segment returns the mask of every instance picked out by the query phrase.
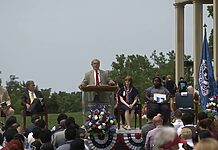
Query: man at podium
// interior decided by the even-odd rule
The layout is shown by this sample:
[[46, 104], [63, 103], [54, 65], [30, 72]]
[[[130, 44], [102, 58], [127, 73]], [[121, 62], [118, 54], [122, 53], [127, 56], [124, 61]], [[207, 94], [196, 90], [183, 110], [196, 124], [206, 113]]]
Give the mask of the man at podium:
[[105, 85], [115, 85], [115, 82], [111, 79], [108, 77], [108, 73], [106, 71], [99, 69], [100, 65], [100, 60], [96, 59], [94, 59], [91, 61], [91, 65], [93, 69], [86, 73], [85, 72], [85, 76], [82, 82], [79, 86], [79, 87], [81, 90], [83, 86], [84, 87], [88, 85], [96, 86]]
[[[108, 77], [108, 73], [106, 71], [99, 69], [100, 65], [100, 60], [96, 59], [94, 59], [91, 61], [91, 65], [93, 69], [86, 73], [85, 72], [85, 76], [79, 87], [83, 92], [82, 101], [83, 108], [83, 112], [85, 112], [91, 109], [97, 105], [108, 105], [110, 110], [112, 104], [108, 104], [113, 100], [110, 99], [115, 98], [110, 96], [111, 94], [111, 92], [107, 92], [108, 87], [110, 86], [114, 86], [115, 84], [115, 83], [112, 79]], [[86, 91], [85, 92], [86, 87], [88, 88], [92, 88], [92, 90]], [[106, 91], [101, 92], [103, 88], [106, 88]]]

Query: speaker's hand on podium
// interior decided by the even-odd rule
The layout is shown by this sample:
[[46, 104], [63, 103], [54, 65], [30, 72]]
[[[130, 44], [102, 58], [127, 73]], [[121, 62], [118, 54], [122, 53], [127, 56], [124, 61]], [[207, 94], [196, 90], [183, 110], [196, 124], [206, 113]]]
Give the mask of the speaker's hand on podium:
[[112, 86], [116, 85], [116, 84], [113, 80], [109, 80], [108, 84]]

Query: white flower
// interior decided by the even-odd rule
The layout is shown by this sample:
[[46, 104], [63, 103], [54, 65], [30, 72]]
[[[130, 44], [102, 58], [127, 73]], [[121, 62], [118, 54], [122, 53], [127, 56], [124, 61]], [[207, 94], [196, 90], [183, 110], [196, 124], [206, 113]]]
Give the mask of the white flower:
[[100, 115], [104, 115], [104, 112], [101, 112]]
[[93, 116], [89, 115], [88, 118], [91, 118]]
[[98, 129], [102, 129], [102, 128], [101, 124], [99, 127], [98, 125]]
[[94, 118], [96, 121], [98, 118], [98, 116], [96, 114]]
[[92, 122], [89, 122], [89, 126], [93, 125], [92, 124]]
[[102, 126], [106, 126], [106, 124], [104, 123], [102, 123]]
[[110, 124], [113, 124], [115, 122], [112, 120], [110, 120]]

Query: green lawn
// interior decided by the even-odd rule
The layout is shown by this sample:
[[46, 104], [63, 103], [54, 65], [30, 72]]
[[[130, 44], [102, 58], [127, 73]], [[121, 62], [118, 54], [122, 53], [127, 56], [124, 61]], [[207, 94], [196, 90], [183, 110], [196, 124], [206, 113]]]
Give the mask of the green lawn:
[[[69, 116], [74, 117], [77, 124], [81, 126], [83, 123], [82, 113], [80, 112], [74, 112], [72, 113], [65, 113]], [[48, 117], [48, 125], [50, 130], [54, 125], [58, 124], [57, 123], [57, 119], [56, 121], [58, 114], [49, 114]], [[20, 115], [15, 115], [17, 118], [18, 122], [22, 125], [23, 125], [23, 117]], [[27, 125], [31, 122], [30, 117], [27, 117]], [[3, 118], [1, 118], [2, 120], [0, 121], [4, 121]]]

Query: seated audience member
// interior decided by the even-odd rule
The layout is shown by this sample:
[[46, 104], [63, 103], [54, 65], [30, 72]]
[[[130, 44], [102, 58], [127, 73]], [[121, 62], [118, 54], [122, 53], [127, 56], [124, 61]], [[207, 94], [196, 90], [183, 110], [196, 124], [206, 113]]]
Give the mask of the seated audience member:
[[186, 144], [187, 142], [183, 140], [180, 139], [176, 132], [175, 128], [171, 127], [165, 127], [161, 128], [157, 134], [155, 134], [154, 139], [154, 147], [151, 149], [149, 150], [177, 150], [179, 149], [179, 145], [178, 145], [179, 143]]
[[198, 120], [197, 122], [199, 122], [204, 119], [208, 118], [208, 114], [207, 113], [202, 111], [203, 112], [199, 112], [197, 116]]
[[68, 150], [85, 150], [84, 140], [82, 139], [78, 139], [80, 138], [73, 140], [70, 144], [70, 149]]
[[64, 128], [56, 132], [52, 135], [52, 140], [51, 142], [55, 148], [57, 148], [62, 145], [66, 142], [65, 136], [65, 132], [66, 128], [67, 128], [72, 125], [76, 126], [77, 129], [78, 127], [78, 125], [76, 125], [75, 120], [73, 117], [68, 117], [65, 122], [65, 124]]
[[141, 131], [141, 135], [144, 141], [146, 140], [147, 133], [151, 130], [155, 128], [155, 126], [152, 121], [153, 119], [157, 114], [152, 110], [148, 110], [147, 113], [147, 118], [148, 120], [146, 124], [142, 127]]
[[67, 118], [67, 115], [63, 113], [60, 113], [57, 118], [57, 125], [54, 126], [54, 128], [53, 126], [51, 130], [52, 132], [53, 133], [57, 131], [58, 131], [58, 130], [63, 128], [63, 123], [64, 125]]
[[46, 143], [42, 145], [40, 150], [54, 150], [54, 148], [52, 144], [50, 143]]
[[[45, 129], [46, 125], [45, 121], [43, 119], [41, 119], [37, 121], [36, 122], [35, 124], [37, 129], [37, 127], [40, 128], [41, 130]], [[32, 132], [28, 134], [28, 138], [27, 139], [29, 144], [30, 144], [35, 141], [35, 138], [33, 136], [33, 132]], [[34, 132], [38, 132], [40, 130], [35, 129], [37, 130], [34, 130]], [[40, 133], [35, 133], [38, 134]]]
[[39, 91], [35, 88], [35, 84], [34, 81], [31, 80], [26, 82], [26, 87], [23, 97], [22, 105], [26, 107], [27, 112], [31, 114], [35, 114], [39, 113], [43, 111], [43, 100], [41, 92]]
[[218, 119], [215, 119], [211, 125], [210, 128], [211, 134], [213, 137], [214, 138], [217, 140], [218, 140]]
[[26, 145], [26, 139], [24, 135], [20, 133], [16, 133], [18, 134], [15, 134], [14, 138], [15, 140], [19, 140], [21, 142], [22, 146], [23, 149]]
[[30, 124], [26, 127], [25, 134], [26, 138], [30, 132], [31, 133], [35, 127], [36, 127], [35, 122], [39, 120], [41, 118], [36, 114], [35, 114], [31, 116], [31, 124]]
[[192, 133], [191, 129], [187, 128], [183, 128], [181, 132], [180, 138], [186, 141], [187, 141], [187, 145], [184, 145], [182, 146], [186, 148], [184, 149], [193, 149], [194, 144], [193, 143], [192, 137]]
[[198, 122], [197, 126], [198, 130], [210, 130], [210, 128], [213, 122], [213, 120], [209, 118], [205, 118], [207, 119], [204, 119], [199, 122]]
[[163, 126], [163, 120], [164, 120], [160, 114], [159, 114], [153, 118], [153, 123], [155, 126], [155, 128], [149, 131], [147, 134], [144, 148], [146, 149], [144, 150], [148, 150], [153, 149], [154, 145], [154, 137], [160, 130]]
[[[15, 128], [11, 127], [9, 128], [3, 133], [3, 137], [4, 137], [6, 143], [9, 143], [14, 137], [18, 132]], [[4, 145], [4, 144], [3, 143], [3, 145]]]
[[201, 140], [194, 146], [194, 150], [217, 150], [218, 148], [218, 141], [212, 138], [206, 138]]
[[182, 120], [181, 121], [182, 116], [182, 112], [178, 109], [177, 109], [174, 114], [175, 120], [172, 124], [175, 128], [177, 132], [178, 128], [180, 128], [182, 126], [184, 126]]
[[2, 149], [3, 150], [24, 150], [24, 147], [20, 140], [16, 139], [11, 139], [13, 140], [9, 140], [11, 141], [7, 143]]
[[131, 128], [131, 121], [133, 118], [136, 110], [136, 106], [135, 105], [137, 102], [138, 98], [138, 94], [139, 94], [137, 89], [133, 86], [133, 81], [131, 76], [126, 76], [124, 80], [124, 85], [119, 91], [119, 97], [121, 102], [121, 106], [120, 109], [124, 111], [125, 119], [126, 124], [127, 124], [124, 128], [128, 130], [132, 129]]
[[198, 141], [199, 141], [206, 138], [213, 138], [211, 132], [208, 130], [202, 130], [198, 131]]
[[74, 140], [76, 139], [77, 133], [76, 134], [77, 130], [75, 125], [71, 125], [67, 127], [65, 131], [65, 137], [66, 141], [65, 144], [62, 145], [57, 148], [57, 150], [66, 150], [70, 149], [70, 143]]
[[30, 146], [31, 150], [41, 150], [42, 145], [41, 141], [37, 141], [39, 140], [32, 142], [32, 144]]
[[194, 123], [194, 116], [193, 114], [189, 112], [185, 112], [182, 116], [181, 120], [183, 121], [184, 126], [182, 126], [179, 128], [178, 128], [177, 132], [180, 137], [182, 129], [187, 128], [191, 129], [192, 133], [192, 137], [193, 143], [196, 143], [198, 139], [197, 136], [197, 130], [196, 125], [192, 124]]
[[7, 89], [6, 89], [1, 86], [0, 87], [0, 113], [1, 111], [6, 115], [7, 119], [8, 117], [14, 115], [14, 110], [11, 106], [11, 100], [9, 95]]
[[[168, 90], [163, 86], [162, 85], [162, 80], [158, 76], [153, 78], [153, 86], [150, 87], [145, 90], [145, 98], [148, 100], [147, 107], [148, 110], [151, 109], [155, 111], [157, 113], [164, 114], [165, 118], [164, 123], [169, 123], [170, 115], [170, 106], [168, 102], [170, 97], [170, 94]], [[155, 100], [155, 94], [161, 94], [166, 97], [163, 101], [159, 101], [159, 100], [157, 97]]]
[[16, 126], [18, 124], [17, 119], [15, 116], [11, 116], [6, 120], [5, 125], [3, 129], [6, 130], [11, 127], [14, 126]]
[[39, 135], [40, 141], [41, 139], [42, 144], [49, 143], [51, 143], [51, 131], [48, 129], [44, 129], [46, 128], [42, 129]]

